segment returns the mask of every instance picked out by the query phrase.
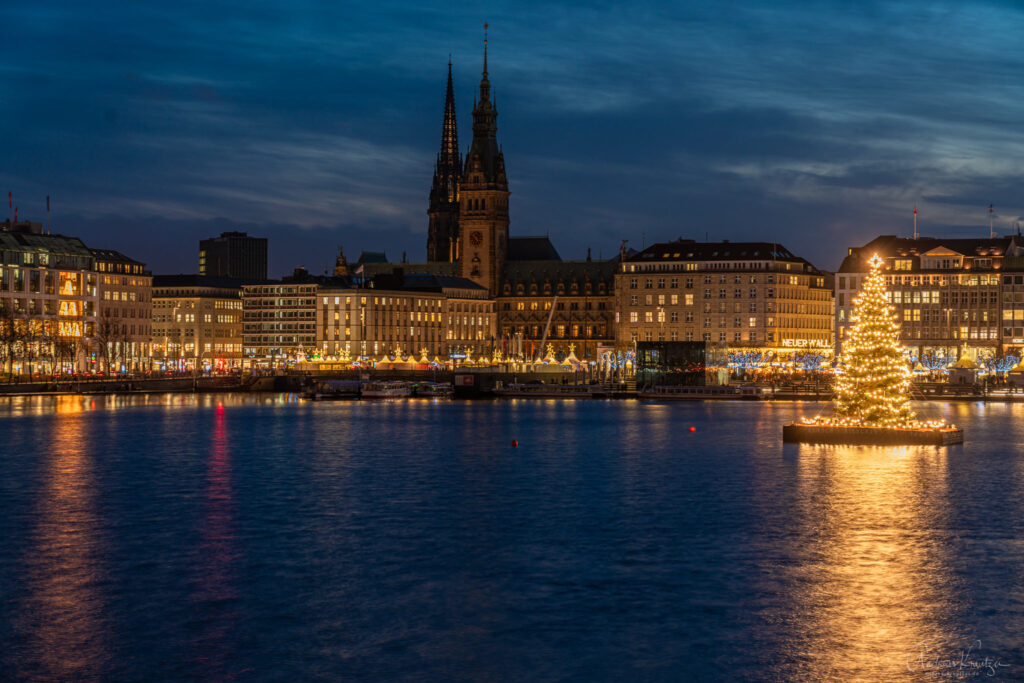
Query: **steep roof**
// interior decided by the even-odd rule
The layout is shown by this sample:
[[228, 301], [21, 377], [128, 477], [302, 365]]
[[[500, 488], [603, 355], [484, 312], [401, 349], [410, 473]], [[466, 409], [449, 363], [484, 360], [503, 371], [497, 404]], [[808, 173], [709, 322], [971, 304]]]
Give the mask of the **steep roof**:
[[135, 265], [145, 265], [144, 263], [131, 258], [118, 251], [110, 249], [97, 249], [91, 248], [90, 250], [97, 260], [109, 263], [125, 263]]
[[550, 282], [553, 287], [561, 282], [569, 286], [574, 280], [581, 285], [588, 281], [594, 284], [604, 281], [607, 287], [614, 287], [614, 274], [618, 265], [618, 258], [607, 261], [519, 261], [506, 263], [503, 273], [503, 283], [514, 287], [518, 284], [528, 285], [534, 282], [542, 287], [545, 282]]
[[915, 257], [941, 247], [966, 256], [1017, 256], [1024, 255], [1024, 247], [1013, 237], [983, 238], [944, 238], [922, 237], [917, 239], [905, 238], [892, 235], [882, 235], [874, 239], [862, 247], [853, 247], [843, 261], [838, 272], [864, 272], [868, 271], [867, 260], [876, 253], [883, 258], [901, 256]]
[[378, 252], [362, 251], [356, 264], [369, 263], [387, 263], [386, 252]]
[[750, 260], [763, 259], [786, 260], [803, 260], [793, 254], [781, 244], [764, 242], [715, 242], [699, 243], [692, 240], [678, 240], [671, 242], [657, 243], [626, 257], [626, 261], [685, 260], [714, 261], [719, 260]]
[[55, 234], [36, 234], [32, 233], [0, 231], [0, 249], [16, 251], [25, 251], [67, 254], [92, 257], [94, 253], [78, 238]]
[[523, 237], [509, 238], [508, 243], [507, 261], [562, 261], [560, 256], [548, 237]]

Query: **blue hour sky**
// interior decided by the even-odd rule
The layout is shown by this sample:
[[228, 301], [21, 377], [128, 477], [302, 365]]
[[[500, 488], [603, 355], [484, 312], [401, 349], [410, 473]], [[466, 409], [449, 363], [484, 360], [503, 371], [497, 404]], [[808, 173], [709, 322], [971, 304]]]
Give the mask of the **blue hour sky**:
[[155, 272], [195, 272], [198, 239], [234, 228], [270, 238], [270, 273], [276, 277], [300, 264], [322, 273], [341, 244], [352, 261], [364, 249], [424, 260], [427, 197], [440, 138], [447, 58], [452, 53], [461, 148], [469, 146], [472, 101], [480, 75], [483, 21], [490, 22], [490, 76], [499, 108], [499, 134], [510, 179], [512, 235], [550, 235], [564, 258], [611, 256], [624, 238], [633, 246], [677, 237], [776, 240], [825, 269], [836, 269], [847, 248], [881, 234], [911, 232], [914, 203], [924, 235], [988, 236], [988, 204], [995, 204], [997, 233], [1010, 234], [1024, 214], [1024, 47], [1024, 2], [578, 2], [270, 2], [230, 0], [125, 3], [35, 0], [0, 4], [5, 47], [0, 50], [0, 138], [5, 146], [0, 189], [13, 191], [20, 218], [42, 220], [51, 194], [53, 231], [80, 236], [91, 246], [117, 248], [149, 264]]

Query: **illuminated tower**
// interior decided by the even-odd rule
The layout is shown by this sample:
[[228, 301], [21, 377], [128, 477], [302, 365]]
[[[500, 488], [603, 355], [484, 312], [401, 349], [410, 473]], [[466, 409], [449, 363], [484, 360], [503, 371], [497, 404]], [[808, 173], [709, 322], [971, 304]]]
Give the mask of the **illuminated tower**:
[[428, 261], [452, 262], [457, 260], [459, 252], [459, 183], [462, 165], [462, 158], [459, 152], [451, 66], [449, 58], [447, 88], [444, 113], [441, 148], [437, 158], [431, 191], [428, 212], [429, 219], [427, 253]]
[[458, 259], [460, 274], [477, 282], [488, 289], [491, 296], [496, 295], [507, 251], [508, 239], [508, 188], [503, 155], [497, 141], [497, 110], [491, 98], [487, 67], [487, 44], [485, 23], [484, 57], [479, 100], [473, 104], [473, 140], [466, 159], [459, 190], [459, 234], [462, 242]]

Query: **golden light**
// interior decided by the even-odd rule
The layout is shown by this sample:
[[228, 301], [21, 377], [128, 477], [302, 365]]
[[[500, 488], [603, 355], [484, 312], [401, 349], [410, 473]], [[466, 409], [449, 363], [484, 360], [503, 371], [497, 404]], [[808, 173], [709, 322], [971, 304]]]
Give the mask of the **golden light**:
[[883, 260], [875, 253], [868, 262], [871, 269], [858, 296], [853, 299], [854, 306], [836, 375], [834, 416], [830, 418], [816, 417], [803, 419], [804, 424], [841, 427], [858, 426], [882, 427], [896, 429], [938, 429], [947, 428], [943, 421], [919, 421], [910, 407], [909, 391], [912, 375], [904, 348], [899, 342], [900, 324], [889, 301], [882, 269]]

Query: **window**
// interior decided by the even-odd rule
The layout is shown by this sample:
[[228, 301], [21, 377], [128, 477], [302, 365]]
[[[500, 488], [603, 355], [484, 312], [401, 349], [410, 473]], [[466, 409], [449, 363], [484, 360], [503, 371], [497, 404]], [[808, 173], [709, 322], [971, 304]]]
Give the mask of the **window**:
[[645, 322], [649, 322], [647, 323], [653, 322], [653, 312], [651, 311], [646, 311], [645, 314]]
[[670, 298], [670, 301], [672, 305], [678, 305], [679, 299], [678, 295], [676, 294], [672, 294]]
[[666, 282], [664, 277], [660, 277], [657, 281], [657, 287], [661, 289], [665, 288], [665, 282]]
[[636, 306], [638, 302], [638, 297], [635, 295], [631, 295], [629, 299], [630, 306]]
[[670, 322], [674, 323], [678, 323], [678, 312], [676, 311], [672, 311], [670, 315]]
[[645, 289], [649, 289], [653, 288], [653, 280], [650, 278], [646, 278], [645, 281]]
[[636, 289], [638, 286], [638, 279], [636, 278], [630, 278], [629, 283], [629, 288], [632, 289]]
[[631, 311], [630, 314], [630, 322], [633, 323], [638, 323], [638, 315], [639, 315], [637, 311]]
[[748, 325], [751, 329], [757, 326], [757, 318], [752, 316], [753, 317], [749, 317], [748, 321]]
[[688, 306], [692, 306], [694, 303], [694, 295], [692, 294], [686, 294], [685, 297], [685, 304]]

